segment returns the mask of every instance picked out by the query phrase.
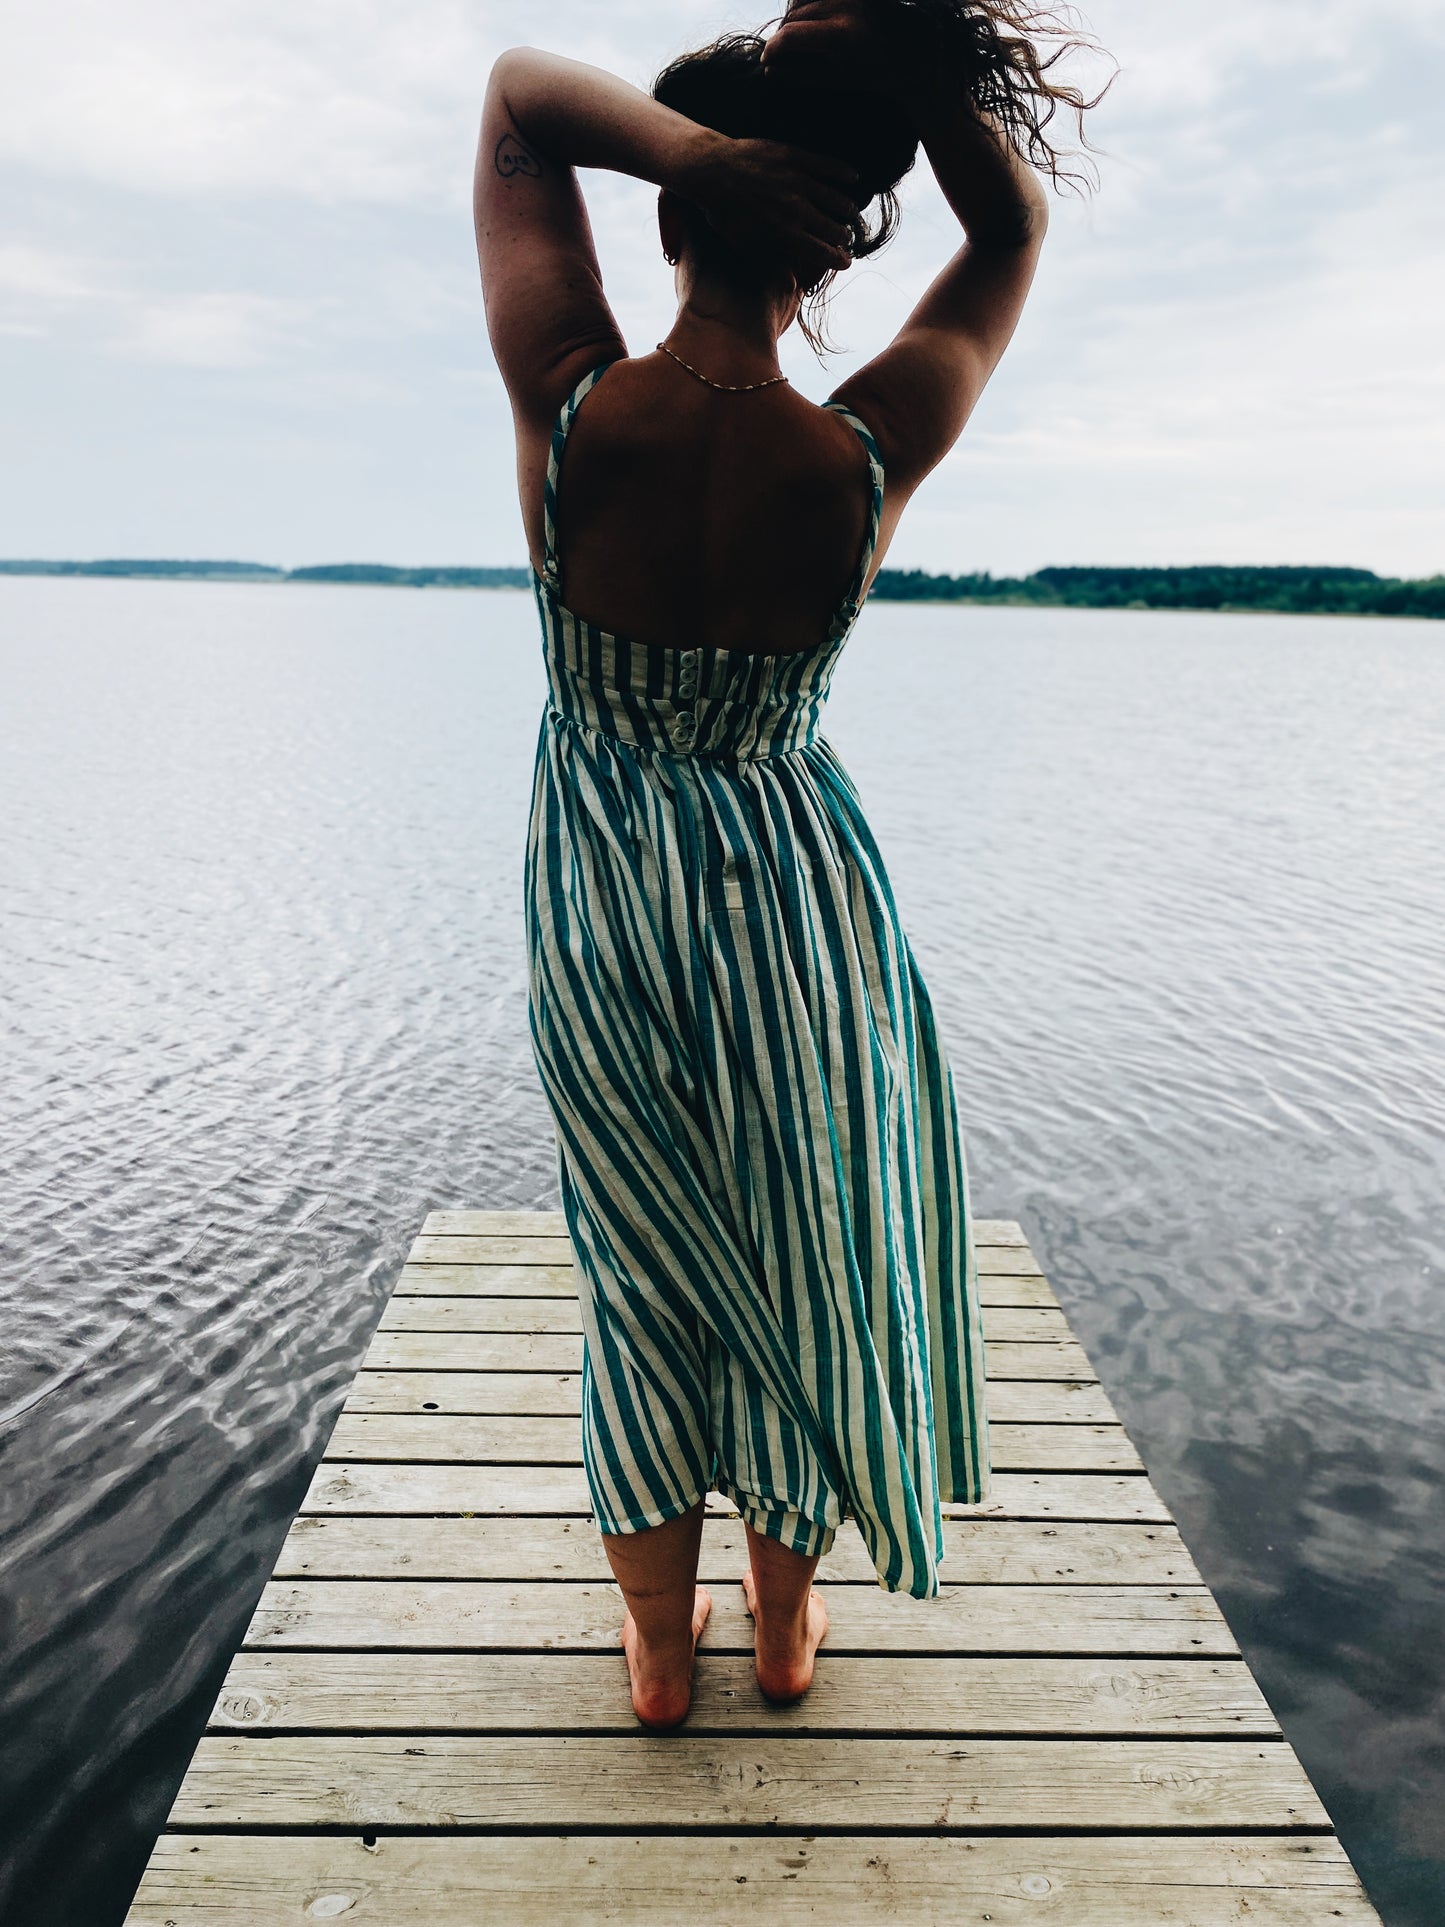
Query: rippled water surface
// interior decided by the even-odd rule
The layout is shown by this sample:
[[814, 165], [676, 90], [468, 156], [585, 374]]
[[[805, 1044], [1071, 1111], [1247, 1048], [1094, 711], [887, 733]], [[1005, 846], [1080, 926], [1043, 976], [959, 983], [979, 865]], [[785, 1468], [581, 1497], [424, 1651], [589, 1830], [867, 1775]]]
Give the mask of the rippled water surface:
[[[411, 1236], [429, 1206], [553, 1204], [553, 1145], [526, 1044], [520, 853], [542, 684], [529, 601], [517, 594], [0, 579], [0, 848], [6, 1062], [0, 1094], [2, 1544], [0, 1798], [10, 1836], [2, 1915], [26, 1927], [117, 1921]], [[1391, 1926], [1439, 1927], [1445, 1896], [1445, 624], [875, 606], [839, 667], [828, 728], [867, 802], [957, 1067], [979, 1209], [1021, 1219]]]

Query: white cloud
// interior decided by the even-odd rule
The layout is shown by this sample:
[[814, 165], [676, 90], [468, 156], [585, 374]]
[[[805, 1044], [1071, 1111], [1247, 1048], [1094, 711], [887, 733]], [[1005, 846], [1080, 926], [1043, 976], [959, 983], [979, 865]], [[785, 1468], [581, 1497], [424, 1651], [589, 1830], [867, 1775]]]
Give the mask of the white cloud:
[[251, 293], [215, 292], [136, 302], [130, 310], [130, 331], [119, 343], [130, 353], [150, 359], [197, 367], [237, 368], [276, 358], [304, 311], [297, 304]]
[[11, 241], [0, 245], [0, 296], [42, 310], [68, 309], [83, 304], [94, 296], [95, 285], [93, 275], [88, 266], [77, 259], [25, 241]]
[[26, 241], [0, 246], [0, 328], [12, 335], [38, 339], [63, 327], [75, 328], [105, 353], [196, 367], [244, 368], [277, 356], [312, 312], [307, 304], [247, 291], [164, 292], [128, 285], [123, 272], [112, 264], [60, 252]]

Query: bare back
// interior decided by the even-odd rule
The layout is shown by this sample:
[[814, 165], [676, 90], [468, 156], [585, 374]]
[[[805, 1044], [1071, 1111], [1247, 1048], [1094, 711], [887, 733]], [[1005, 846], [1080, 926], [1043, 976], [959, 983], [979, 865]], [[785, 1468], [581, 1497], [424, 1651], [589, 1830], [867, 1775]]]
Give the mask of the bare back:
[[[866, 454], [847, 422], [782, 385], [745, 395], [714, 392], [660, 355], [616, 362], [578, 411], [559, 476], [557, 525], [564, 600], [570, 609], [608, 631], [660, 646], [706, 646], [764, 653], [789, 653], [818, 647], [851, 583], [869, 527], [870, 478]], [[540, 478], [534, 460], [522, 463], [523, 509], [535, 562], [543, 555]]]
[[[670, 346], [696, 332], [707, 352], [694, 357], [713, 382], [748, 382], [751, 371], [776, 369], [776, 341], [794, 319], [804, 286], [852, 259], [838, 215], [837, 162], [763, 141], [732, 140], [694, 123], [611, 76], [560, 57], [519, 48], [499, 59], [488, 88], [473, 188], [476, 228], [490, 338], [513, 407], [521, 510], [534, 566], [544, 562], [543, 495], [556, 412], [594, 368], [610, 365], [575, 419], [557, 492], [558, 557], [566, 606], [603, 629], [641, 643], [791, 655], [821, 646], [853, 581], [874, 509], [869, 460], [848, 421], [782, 385], [722, 393], [658, 353], [630, 358], [605, 293], [576, 169], [600, 166], [650, 181], [665, 190], [658, 214], [681, 301]], [[865, 426], [886, 480], [872, 565], [876, 569], [911, 495], [955, 441], [1018, 319], [1043, 236], [1045, 201], [1030, 169], [964, 106], [911, 97], [940, 186], [971, 230], [890, 345], [843, 383], [835, 400]], [[675, 208], [684, 203], [746, 236], [770, 235], [779, 259], [800, 265], [735, 283], [690, 257]], [[852, 0], [799, 0], [769, 51], [832, 12], [867, 56], [867, 36]]]

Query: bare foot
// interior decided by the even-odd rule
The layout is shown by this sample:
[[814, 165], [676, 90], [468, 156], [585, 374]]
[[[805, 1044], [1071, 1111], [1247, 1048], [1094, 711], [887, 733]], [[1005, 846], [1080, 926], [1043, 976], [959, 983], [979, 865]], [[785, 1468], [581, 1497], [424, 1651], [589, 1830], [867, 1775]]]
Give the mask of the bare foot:
[[651, 1731], [668, 1732], [682, 1723], [690, 1707], [696, 1647], [713, 1604], [707, 1590], [697, 1586], [688, 1647], [673, 1653], [657, 1653], [644, 1650], [635, 1620], [629, 1611], [624, 1620], [621, 1638], [629, 1669], [632, 1705], [638, 1721]]
[[761, 1692], [770, 1700], [782, 1704], [801, 1698], [812, 1685], [817, 1650], [828, 1630], [828, 1609], [816, 1589], [809, 1591], [802, 1625], [774, 1631], [759, 1618], [755, 1584], [751, 1571], [745, 1573], [742, 1582], [748, 1611], [755, 1620], [755, 1670]]

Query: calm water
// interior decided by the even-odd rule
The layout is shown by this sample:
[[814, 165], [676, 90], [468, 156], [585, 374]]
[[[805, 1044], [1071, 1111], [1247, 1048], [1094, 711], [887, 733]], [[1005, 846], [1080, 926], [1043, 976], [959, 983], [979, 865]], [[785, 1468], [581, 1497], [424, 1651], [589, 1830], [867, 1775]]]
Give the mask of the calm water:
[[[518, 595], [0, 579], [0, 815], [6, 1068], [0, 1095], [3, 1537], [0, 1805], [11, 1833], [2, 1915], [18, 1927], [117, 1921], [414, 1229], [429, 1206], [553, 1204], [553, 1146], [527, 1049], [519, 890], [524, 816], [542, 687], [529, 601]], [[868, 612], [837, 676], [829, 729], [869, 805], [958, 1069], [979, 1209], [1021, 1218], [1389, 1923], [1439, 1927], [1445, 1892], [1445, 625], [879, 607]]]

